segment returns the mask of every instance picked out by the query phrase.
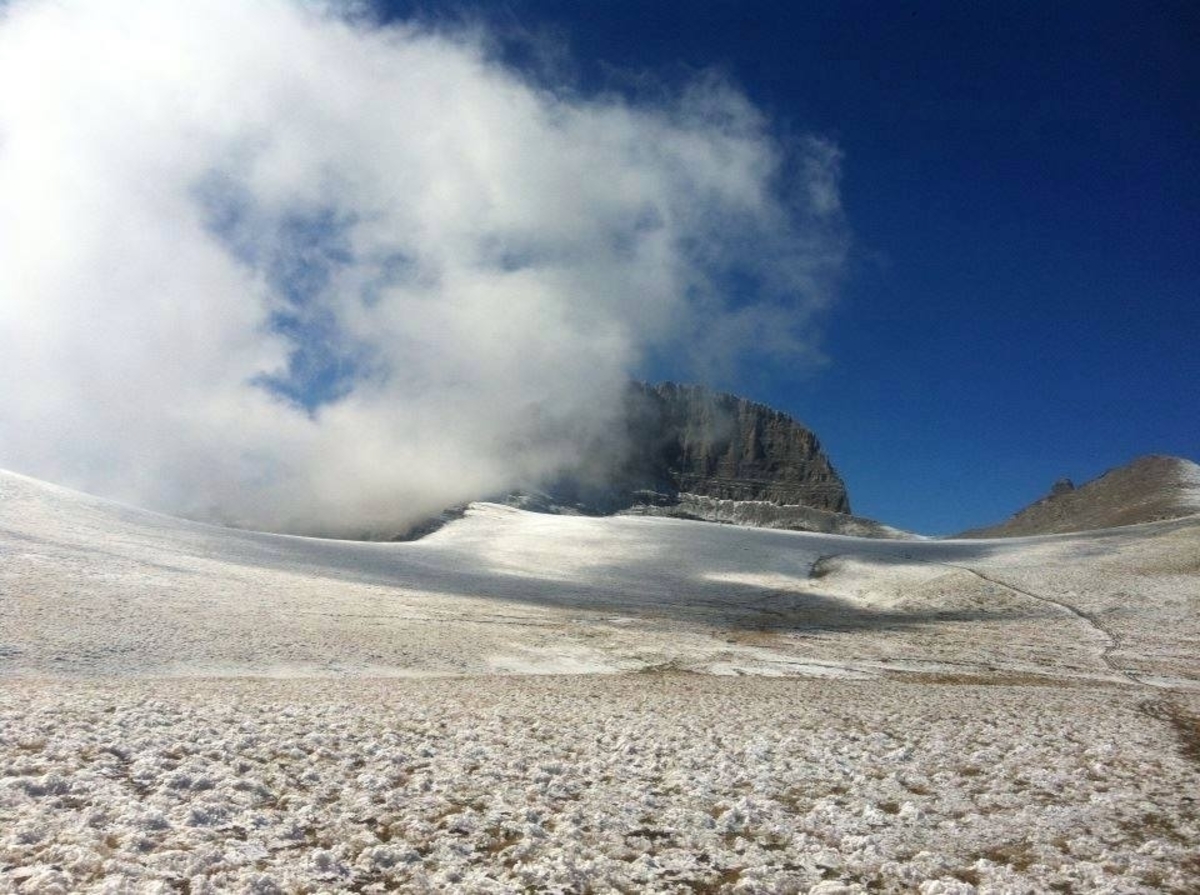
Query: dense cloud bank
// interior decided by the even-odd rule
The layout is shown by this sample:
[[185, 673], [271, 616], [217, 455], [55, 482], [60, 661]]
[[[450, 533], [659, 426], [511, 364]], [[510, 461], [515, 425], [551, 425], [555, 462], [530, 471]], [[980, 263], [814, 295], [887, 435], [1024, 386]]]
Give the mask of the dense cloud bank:
[[626, 380], [648, 354], [733, 361], [744, 349], [810, 355], [813, 316], [825, 306], [844, 256], [836, 146], [810, 137], [783, 145], [762, 115], [727, 82], [708, 76], [654, 104], [554, 88], [506, 67], [490, 50], [487, 30], [379, 23], [361, 13], [284, 0], [221, 0], [188, 6], [128, 0], [36, 0], [0, 5], [0, 381], [0, 465], [151, 507], [259, 528], [352, 533], [396, 527], [453, 502], [563, 472], [612, 424]]

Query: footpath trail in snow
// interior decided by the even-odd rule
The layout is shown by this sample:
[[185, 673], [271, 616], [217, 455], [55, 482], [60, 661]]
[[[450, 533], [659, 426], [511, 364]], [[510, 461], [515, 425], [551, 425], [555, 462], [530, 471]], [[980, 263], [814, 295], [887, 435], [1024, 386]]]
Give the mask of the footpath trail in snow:
[[1002, 541], [876, 541], [659, 519], [547, 517], [483, 503], [429, 538], [400, 544], [325, 541], [220, 529], [132, 509], [0, 472], [0, 892], [647, 891], [684, 892], [1191, 892], [1200, 873], [1195, 795], [1200, 783], [1200, 518], [1077, 535]]
[[1113, 659], [1113, 655], [1121, 646], [1121, 639], [1117, 634], [1110, 630], [1094, 615], [1079, 608], [1064, 600], [1031, 592], [974, 569], [963, 566], [943, 562], [938, 564], [950, 568], [961, 569], [983, 580], [1023, 595], [1033, 600], [1054, 606], [1086, 623], [1107, 642], [1100, 655], [1101, 659], [1110, 670], [1126, 677], [1134, 684], [1145, 685], [1136, 673], [1122, 666]]

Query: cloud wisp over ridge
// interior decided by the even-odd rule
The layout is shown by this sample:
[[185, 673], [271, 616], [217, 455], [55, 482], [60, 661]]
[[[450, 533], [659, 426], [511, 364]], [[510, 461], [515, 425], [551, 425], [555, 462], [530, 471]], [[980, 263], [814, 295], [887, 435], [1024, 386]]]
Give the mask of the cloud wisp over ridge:
[[0, 466], [157, 509], [252, 527], [327, 534], [393, 530], [454, 502], [566, 472], [617, 413], [626, 380], [649, 352], [728, 359], [751, 346], [785, 355], [812, 352], [812, 317], [827, 304], [846, 250], [837, 190], [839, 154], [830, 143], [810, 137], [785, 150], [760, 112], [726, 82], [708, 76], [655, 104], [553, 89], [501, 64], [482, 30], [371, 22], [368, 16], [295, 0], [221, 0], [185, 6], [136, 0], [16, 0], [0, 6], [0, 380]]

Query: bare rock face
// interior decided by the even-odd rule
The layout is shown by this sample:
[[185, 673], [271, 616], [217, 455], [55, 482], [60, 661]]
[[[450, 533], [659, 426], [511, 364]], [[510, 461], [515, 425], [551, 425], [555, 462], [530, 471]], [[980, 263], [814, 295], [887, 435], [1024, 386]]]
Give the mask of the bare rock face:
[[1066, 480], [1060, 480], [1048, 496], [1023, 509], [1005, 522], [997, 525], [970, 530], [957, 536], [964, 538], [986, 538], [1013, 537], [1092, 530], [1177, 518], [1200, 513], [1200, 465], [1182, 458], [1152, 455], [1139, 458], [1124, 466], [1110, 470], [1099, 477], [1076, 488]]
[[1063, 477], [1056, 481], [1052, 487], [1050, 492], [1050, 496], [1056, 496], [1074, 491], [1075, 487], [1072, 479]]
[[630, 383], [620, 418], [589, 450], [583, 451], [574, 470], [556, 481], [535, 483], [494, 499], [523, 509], [558, 514], [604, 515], [613, 513], [672, 517], [769, 528], [840, 533], [886, 538], [914, 536], [871, 520], [852, 516], [846, 487], [811, 431], [786, 414], [747, 399], [697, 386], [668, 382], [656, 385]]
[[668, 382], [656, 386], [634, 383], [628, 398], [628, 458], [619, 476], [628, 490], [697, 495], [731, 501], [761, 501], [781, 505], [796, 505], [838, 513], [850, 513], [850, 504], [845, 485], [822, 450], [816, 436], [787, 414], [733, 395], [714, 392], [702, 387]]

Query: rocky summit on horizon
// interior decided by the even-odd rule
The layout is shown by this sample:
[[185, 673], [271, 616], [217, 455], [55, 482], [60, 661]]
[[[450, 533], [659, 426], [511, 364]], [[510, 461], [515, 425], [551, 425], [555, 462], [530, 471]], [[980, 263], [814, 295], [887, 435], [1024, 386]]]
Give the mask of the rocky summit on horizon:
[[534, 511], [596, 515], [623, 514], [670, 516], [758, 527], [885, 537], [907, 536], [904, 532], [852, 515], [847, 489], [814, 433], [789, 415], [760, 403], [697, 385], [666, 382], [655, 385], [633, 381], [626, 395], [623, 418], [612, 438], [580, 461], [580, 472], [548, 485], [516, 491], [503, 502]]
[[627, 404], [627, 424], [631, 458], [624, 485], [634, 491], [657, 490], [672, 495], [686, 493], [723, 500], [763, 501], [779, 505], [798, 505], [838, 513], [850, 513], [850, 501], [845, 485], [821, 447], [815, 434], [785, 413], [732, 394], [715, 392], [702, 386], [666, 382], [656, 385], [632, 383]]
[[1048, 495], [1020, 511], [1003, 523], [969, 530], [957, 536], [963, 538], [989, 538], [1016, 537], [1095, 530], [1173, 519], [1200, 513], [1200, 465], [1182, 458], [1149, 454], [1109, 471], [1077, 488], [1066, 478], [1056, 483]]

